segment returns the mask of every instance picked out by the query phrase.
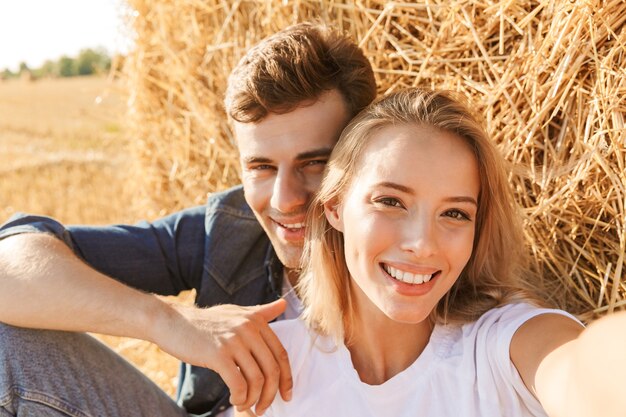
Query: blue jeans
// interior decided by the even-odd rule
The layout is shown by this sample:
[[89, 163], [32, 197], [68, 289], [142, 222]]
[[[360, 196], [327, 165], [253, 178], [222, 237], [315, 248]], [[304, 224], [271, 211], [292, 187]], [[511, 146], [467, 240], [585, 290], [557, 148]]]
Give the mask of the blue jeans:
[[0, 323], [0, 416], [64, 416], [79, 417], [114, 416], [144, 416], [148, 417], [163, 416], [187, 416], [186, 412], [181, 408], [163, 391], [132, 365], [93, 337], [80, 333], [23, 329]]

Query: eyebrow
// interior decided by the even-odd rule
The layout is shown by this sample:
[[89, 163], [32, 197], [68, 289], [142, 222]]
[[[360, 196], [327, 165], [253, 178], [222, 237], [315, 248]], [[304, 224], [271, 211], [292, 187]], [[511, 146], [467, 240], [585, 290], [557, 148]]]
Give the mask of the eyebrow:
[[470, 203], [476, 206], [478, 206], [478, 204], [476, 200], [472, 197], [466, 196], [460, 196], [456, 197], [451, 197], [444, 199], [444, 201], [449, 202]]
[[[375, 184], [377, 186], [390, 188], [395, 189], [408, 194], [415, 195], [415, 191], [411, 188], [403, 185], [391, 182], [382, 182]], [[477, 200], [472, 197], [468, 196], [454, 196], [452, 197], [448, 197], [443, 200], [447, 202], [469, 203], [478, 206]]]
[[[295, 159], [299, 161], [312, 159], [322, 157], [329, 157], [330, 153], [332, 152], [332, 148], [324, 148], [316, 149], [298, 154]], [[245, 164], [266, 163], [270, 163], [274, 161], [270, 158], [257, 156], [246, 157], [243, 161]]]
[[395, 189], [408, 194], [415, 194], [414, 190], [411, 188], [406, 186], [391, 182], [385, 182], [387, 181], [383, 182], [381, 182], [374, 185], [376, 186], [390, 188]]

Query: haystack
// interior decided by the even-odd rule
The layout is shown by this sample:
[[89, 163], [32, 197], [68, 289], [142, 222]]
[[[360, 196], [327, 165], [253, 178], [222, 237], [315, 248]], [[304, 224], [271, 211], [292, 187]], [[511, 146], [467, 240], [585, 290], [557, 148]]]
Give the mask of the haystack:
[[306, 0], [258, 1], [127, 0], [134, 12], [132, 22], [138, 44], [127, 60], [126, 75], [131, 87], [132, 131], [139, 163], [136, 179], [140, 206], [154, 216], [195, 204], [202, 204], [208, 194], [239, 182], [237, 157], [222, 103], [228, 73], [245, 51], [265, 36], [299, 20], [320, 19], [348, 32], [361, 45], [374, 67], [381, 95], [406, 86], [425, 86], [455, 90], [467, 97], [484, 117], [488, 130], [511, 165], [510, 179], [523, 212], [527, 243], [533, 254], [535, 271], [541, 275], [547, 296], [586, 319], [626, 305], [625, 261], [626, 243], [626, 131], [624, 125], [626, 106], [626, 4], [623, 0], [593, 1], [443, 1], [411, 2]]

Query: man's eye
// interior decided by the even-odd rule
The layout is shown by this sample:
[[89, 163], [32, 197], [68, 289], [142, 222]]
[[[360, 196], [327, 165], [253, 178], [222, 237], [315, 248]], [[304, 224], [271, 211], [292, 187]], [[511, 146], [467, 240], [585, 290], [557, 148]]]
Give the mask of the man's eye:
[[327, 162], [327, 160], [310, 160], [305, 163], [305, 166], [325, 165]]
[[461, 210], [455, 209], [451, 209], [446, 211], [445, 211], [443, 215], [447, 217], [449, 217], [456, 220], [460, 220], [467, 221], [471, 220], [470, 216], [465, 212]]
[[265, 170], [272, 169], [272, 165], [262, 164], [260, 165], [256, 165], [249, 168], [251, 170]]

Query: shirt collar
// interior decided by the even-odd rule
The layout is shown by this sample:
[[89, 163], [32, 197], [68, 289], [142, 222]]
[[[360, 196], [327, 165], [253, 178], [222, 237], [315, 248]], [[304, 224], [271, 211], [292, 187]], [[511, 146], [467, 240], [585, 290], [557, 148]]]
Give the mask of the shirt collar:
[[270, 244], [267, 251], [265, 258], [265, 264], [267, 272], [269, 283], [269, 287], [272, 293], [278, 298], [281, 296], [282, 289], [283, 275], [284, 265], [280, 262], [272, 245]]

